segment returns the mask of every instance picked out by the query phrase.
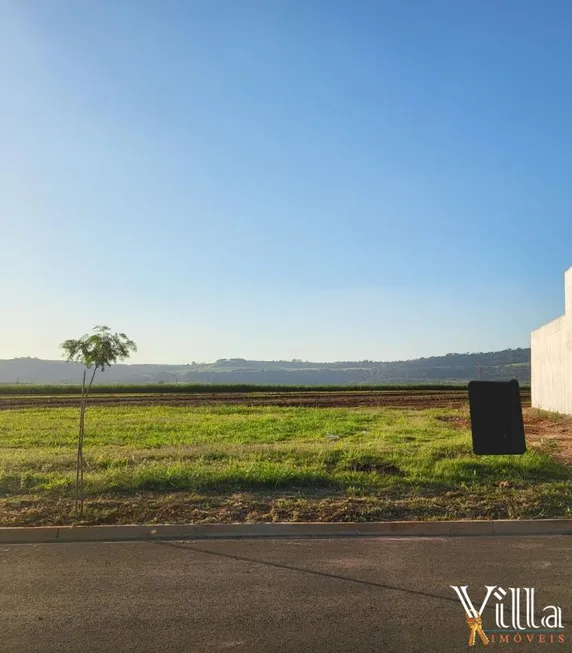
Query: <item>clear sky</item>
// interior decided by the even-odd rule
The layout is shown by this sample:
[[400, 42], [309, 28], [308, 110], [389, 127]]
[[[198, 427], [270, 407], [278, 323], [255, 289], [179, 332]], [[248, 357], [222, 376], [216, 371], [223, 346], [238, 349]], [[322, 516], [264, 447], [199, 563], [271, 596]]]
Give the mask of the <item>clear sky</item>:
[[530, 331], [564, 312], [563, 273], [572, 263], [572, 5], [570, 1], [292, 0], [0, 0], [0, 358], [19, 356], [59, 358], [58, 343], [103, 323], [128, 334], [140, 347], [134, 362], [181, 363], [225, 358], [336, 360], [388, 360], [529, 346]]

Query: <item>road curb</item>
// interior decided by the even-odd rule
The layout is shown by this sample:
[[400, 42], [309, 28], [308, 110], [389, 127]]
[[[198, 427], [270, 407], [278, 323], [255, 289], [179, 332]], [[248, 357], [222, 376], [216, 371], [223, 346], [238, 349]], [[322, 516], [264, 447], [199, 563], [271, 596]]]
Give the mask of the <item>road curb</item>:
[[344, 523], [318, 522], [292, 522], [211, 524], [66, 526], [56, 527], [0, 527], [0, 544], [120, 541], [183, 539], [220, 539], [338, 537], [439, 537], [505, 535], [572, 535], [572, 519], [546, 519], [542, 520], [499, 520], [443, 521], [428, 522], [420, 521]]

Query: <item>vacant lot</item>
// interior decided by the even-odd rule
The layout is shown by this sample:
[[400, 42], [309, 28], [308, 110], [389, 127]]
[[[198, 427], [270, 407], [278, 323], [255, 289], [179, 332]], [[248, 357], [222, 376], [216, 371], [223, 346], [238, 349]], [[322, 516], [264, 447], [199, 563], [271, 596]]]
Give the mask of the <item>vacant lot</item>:
[[[86, 523], [107, 523], [199, 521], [342, 520], [571, 517], [572, 495], [572, 469], [570, 463], [570, 420], [525, 409], [530, 450], [522, 457], [477, 457], [472, 454], [467, 405], [460, 408], [407, 409], [385, 408], [317, 408], [229, 405], [203, 406], [94, 406], [88, 410], [86, 430]], [[75, 463], [74, 452], [78, 414], [76, 408], [15, 408], [0, 412], [0, 522], [4, 524], [70, 524]]]

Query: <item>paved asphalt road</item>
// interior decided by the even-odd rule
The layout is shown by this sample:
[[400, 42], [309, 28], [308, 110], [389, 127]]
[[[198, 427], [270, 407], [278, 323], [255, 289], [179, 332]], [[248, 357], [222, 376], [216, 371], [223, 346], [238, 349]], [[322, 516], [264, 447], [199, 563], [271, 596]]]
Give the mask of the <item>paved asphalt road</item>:
[[[480, 607], [485, 584], [536, 588], [537, 614], [547, 603], [562, 606], [566, 644], [490, 644], [486, 651], [572, 651], [572, 536], [542, 537], [414, 538], [215, 541], [189, 542], [69, 543], [30, 545], [0, 545], [0, 651], [12, 653], [119, 652], [187, 653], [220, 651], [271, 652], [438, 652], [484, 650], [481, 644], [470, 650], [464, 612], [450, 585], [469, 585], [469, 593]], [[494, 610], [486, 610], [485, 629], [494, 627]]]

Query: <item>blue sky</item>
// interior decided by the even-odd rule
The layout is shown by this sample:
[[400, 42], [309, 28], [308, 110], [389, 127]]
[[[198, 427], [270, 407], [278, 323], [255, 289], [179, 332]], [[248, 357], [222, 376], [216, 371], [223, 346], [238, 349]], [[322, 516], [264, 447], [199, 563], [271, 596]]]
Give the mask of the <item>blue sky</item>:
[[483, 2], [286, 0], [125, 0], [3, 0], [0, 4], [0, 259], [2, 314], [0, 358], [18, 356], [59, 357], [58, 343], [102, 323], [128, 333], [140, 346], [135, 362], [185, 363], [233, 356], [258, 359], [383, 360], [528, 346], [530, 331], [564, 312], [563, 273], [572, 263], [572, 75], [572, 3], [558, 0]]

